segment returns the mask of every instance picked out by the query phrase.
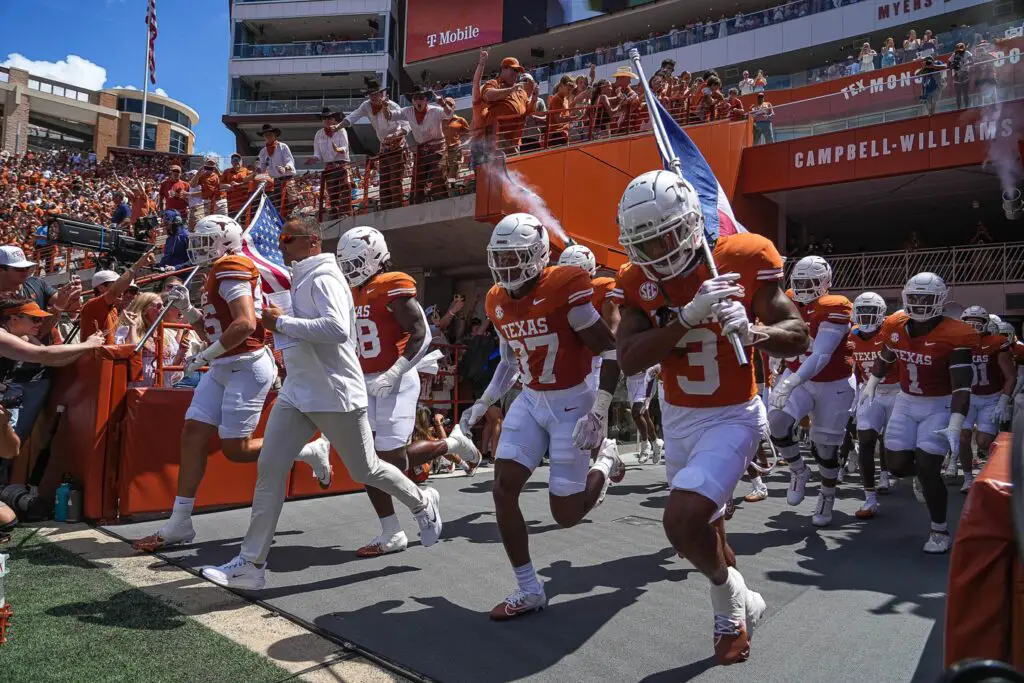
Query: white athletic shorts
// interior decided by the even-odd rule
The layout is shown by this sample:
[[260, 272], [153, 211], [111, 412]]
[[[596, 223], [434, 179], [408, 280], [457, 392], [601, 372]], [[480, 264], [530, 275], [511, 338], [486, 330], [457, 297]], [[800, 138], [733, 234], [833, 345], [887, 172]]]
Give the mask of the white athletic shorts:
[[185, 419], [216, 426], [221, 439], [238, 439], [250, 437], [256, 430], [266, 398], [277, 376], [277, 367], [268, 348], [253, 354], [247, 354], [234, 358], [216, 359], [208, 371], [204, 373], [194, 391]]
[[966, 431], [976, 426], [978, 431], [991, 435], [998, 435], [998, 421], [996, 413], [997, 406], [1001, 393], [997, 393], [985, 396], [979, 396], [972, 394], [969, 409], [963, 427]]
[[860, 405], [856, 407], [856, 425], [858, 431], [873, 431], [879, 434], [883, 434], [892, 413], [894, 404], [899, 391], [899, 384], [877, 385], [874, 398], [868, 406]]
[[657, 379], [650, 376], [645, 372], [626, 377], [627, 390], [629, 401], [631, 406], [638, 403], [643, 404], [645, 408], [649, 406], [653, 396], [653, 384]]
[[550, 456], [549, 493], [554, 496], [571, 496], [584, 490], [590, 466], [590, 452], [577, 448], [573, 443], [573, 431], [577, 421], [587, 413], [593, 403], [594, 394], [584, 382], [574, 387], [562, 390], [542, 391], [524, 388], [511, 405], [504, 419], [495, 458], [517, 462], [532, 472], [540, 463], [545, 452]]
[[[368, 395], [368, 416], [374, 436], [374, 447], [379, 452], [391, 451], [402, 448], [410, 442], [415, 424], [416, 412], [420, 390], [420, 378], [415, 369], [409, 369], [402, 377], [398, 388], [387, 396], [379, 398]], [[364, 376], [367, 385], [381, 373], [375, 373]]]
[[885, 430], [886, 448], [895, 451], [911, 451], [917, 449], [938, 456], [944, 456], [949, 450], [948, 440], [935, 432], [947, 428], [950, 412], [951, 396], [915, 396], [900, 391], [895, 400], [893, 409]]
[[664, 454], [667, 480], [671, 488], [699, 493], [716, 503], [720, 507], [712, 519], [716, 519], [724, 513], [726, 504], [756, 452], [767, 425], [764, 404], [756, 397], [740, 405], [709, 408], [684, 408], [662, 402], [662, 421], [665, 438]]
[[592, 369], [585, 381], [590, 390], [596, 393], [599, 389], [600, 377], [600, 373], [603, 359], [599, 356], [595, 356], [592, 360]]
[[[827, 382], [810, 381], [799, 385], [791, 392], [783, 409], [785, 413], [789, 415], [798, 423], [806, 416], [811, 416], [810, 437], [813, 442], [823, 445], [840, 446], [843, 441], [852, 403], [855, 397], [855, 386], [852, 374], [848, 378]], [[793, 373], [787, 369], [780, 379], [780, 383]]]

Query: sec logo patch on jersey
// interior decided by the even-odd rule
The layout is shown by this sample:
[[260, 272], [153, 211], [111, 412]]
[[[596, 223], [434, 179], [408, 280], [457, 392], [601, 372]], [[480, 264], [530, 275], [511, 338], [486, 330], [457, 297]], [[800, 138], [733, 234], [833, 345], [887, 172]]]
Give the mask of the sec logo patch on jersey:
[[641, 298], [645, 301], [652, 301], [656, 299], [659, 293], [658, 286], [653, 282], [647, 281], [640, 285], [638, 292]]
[[898, 333], [894, 332], [890, 335], [891, 342], [897, 343], [898, 342], [900, 338]]
[[500, 320], [504, 317], [504, 313], [503, 309], [499, 304], [495, 309], [494, 314], [495, 312], [495, 317]]

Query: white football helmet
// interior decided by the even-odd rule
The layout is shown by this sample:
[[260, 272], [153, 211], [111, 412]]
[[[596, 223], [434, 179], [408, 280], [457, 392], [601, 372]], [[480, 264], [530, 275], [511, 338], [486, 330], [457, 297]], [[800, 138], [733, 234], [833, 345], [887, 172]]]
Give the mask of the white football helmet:
[[230, 253], [236, 253], [241, 252], [243, 229], [231, 216], [212, 214], [199, 220], [190, 235], [187, 250], [188, 256], [194, 265], [203, 265], [216, 260]]
[[573, 266], [579, 267], [588, 272], [593, 277], [597, 271], [596, 259], [593, 253], [588, 247], [581, 245], [573, 245], [566, 248], [561, 254], [558, 261], [558, 265]]
[[391, 257], [384, 237], [380, 231], [368, 226], [357, 226], [347, 231], [340, 237], [336, 251], [337, 263], [351, 286], [359, 287], [379, 272], [381, 268]]
[[960, 320], [969, 324], [979, 333], [985, 333], [988, 327], [989, 321], [989, 313], [981, 306], [973, 305], [967, 307], [960, 316]]
[[998, 325], [998, 333], [1005, 335], [1011, 344], [1016, 342], [1016, 333], [1013, 324], [1006, 321], [1000, 321]]
[[943, 315], [944, 306], [948, 297], [948, 289], [943, 279], [934, 273], [923, 272], [914, 276], [908, 281], [903, 290], [902, 295], [905, 311], [912, 320], [923, 322], [934, 318]]
[[798, 303], [807, 304], [812, 302], [828, 293], [832, 283], [832, 271], [830, 266], [824, 258], [812, 255], [801, 258], [795, 265], [790, 276], [790, 286], [793, 292], [793, 299]]
[[883, 298], [875, 292], [864, 292], [856, 297], [853, 303], [853, 321], [857, 327], [867, 333], [873, 333], [880, 327], [885, 318], [887, 307]]
[[505, 217], [496, 224], [487, 247], [488, 264], [496, 284], [511, 292], [518, 290], [524, 284], [540, 275], [548, 263], [550, 246], [547, 232], [539, 219], [529, 213], [514, 213]]
[[660, 170], [647, 172], [633, 179], [623, 193], [618, 209], [619, 241], [631, 262], [638, 266], [650, 280], [660, 281], [667, 280], [690, 269], [700, 253], [704, 240], [704, 219], [697, 192], [689, 183], [674, 173]]
[[987, 329], [985, 333], [992, 335], [996, 335], [1000, 333], [1000, 325], [1003, 321], [1000, 317], [994, 314], [989, 314], [989, 320]]

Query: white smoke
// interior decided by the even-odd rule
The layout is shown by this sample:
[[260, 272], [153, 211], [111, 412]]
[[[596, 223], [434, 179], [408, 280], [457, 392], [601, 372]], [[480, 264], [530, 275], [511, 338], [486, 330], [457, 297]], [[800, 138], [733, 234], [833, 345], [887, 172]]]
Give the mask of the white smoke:
[[[997, 133], [989, 139], [986, 165], [991, 164], [999, 178], [1002, 190], [1008, 197], [1016, 192], [1022, 173], [1018, 149], [1019, 135], [1015, 128], [1013, 135], [1003, 137]], [[1004, 93], [1000, 93], [996, 84], [988, 84], [980, 87], [983, 100], [994, 99], [994, 103], [984, 108], [982, 114], [982, 125], [990, 130], [999, 131], [1003, 116], [1004, 106], [1002, 101]], [[982, 62], [998, 59], [1003, 53], [993, 54], [985, 47], [979, 48], [977, 58]]]
[[548, 208], [545, 201], [540, 197], [517, 171], [507, 169], [496, 163], [489, 163], [477, 167], [478, 172], [481, 168], [488, 176], [489, 182], [501, 182], [507, 196], [513, 202], [524, 212], [529, 213], [537, 217], [549, 232], [554, 233], [565, 246], [571, 242], [560, 222]]

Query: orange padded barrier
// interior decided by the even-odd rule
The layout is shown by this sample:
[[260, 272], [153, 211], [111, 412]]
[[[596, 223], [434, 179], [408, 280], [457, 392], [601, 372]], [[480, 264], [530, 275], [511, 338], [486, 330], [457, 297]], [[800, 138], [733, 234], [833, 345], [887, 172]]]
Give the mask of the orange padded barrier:
[[986, 465], [972, 487], [963, 510], [952, 552], [945, 625], [944, 667], [969, 658], [994, 659], [1009, 663], [1018, 668], [1024, 668], [1024, 571], [1015, 541], [1011, 511], [1010, 452], [1010, 434], [1003, 432], [996, 441]]

